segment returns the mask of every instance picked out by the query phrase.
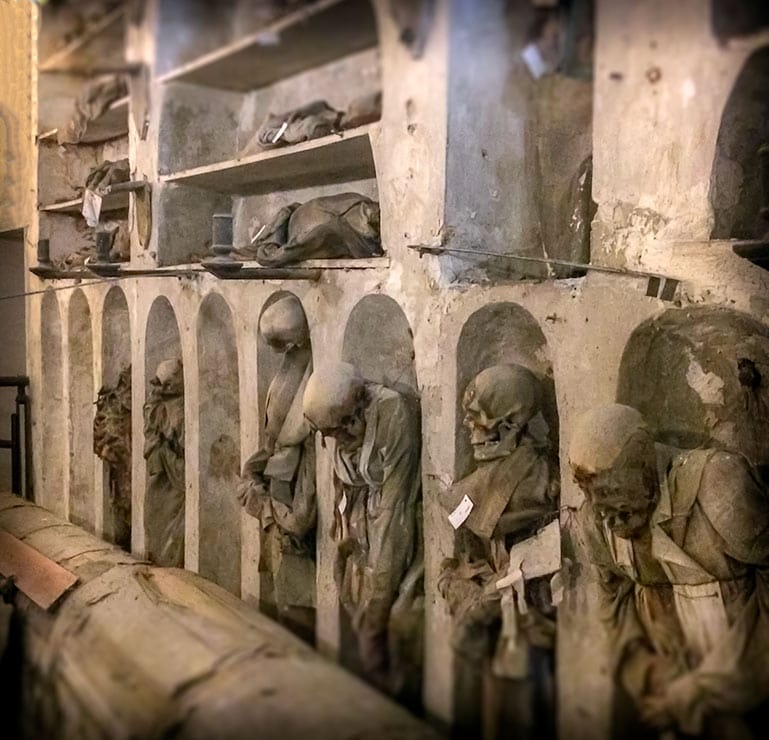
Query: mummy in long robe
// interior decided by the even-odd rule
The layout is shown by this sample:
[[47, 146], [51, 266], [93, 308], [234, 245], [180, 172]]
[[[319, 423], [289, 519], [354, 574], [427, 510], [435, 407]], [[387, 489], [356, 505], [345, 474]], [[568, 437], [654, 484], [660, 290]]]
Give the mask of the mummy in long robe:
[[184, 567], [185, 479], [185, 429], [183, 367], [179, 360], [167, 360], [159, 364], [155, 376], [150, 382], [150, 389], [144, 408], [144, 432], [145, 436], [144, 455], [146, 461], [148, 480], [144, 510], [147, 556], [155, 564], [170, 567]]
[[260, 335], [273, 350], [282, 354], [281, 364], [268, 389], [266, 402], [263, 444], [246, 462], [243, 473], [245, 484], [239, 493], [246, 512], [260, 519], [262, 530], [260, 573], [272, 586], [272, 607], [276, 608], [278, 619], [311, 641], [314, 629], [315, 585], [315, 534], [317, 519], [314, 436], [302, 413], [302, 397], [313, 367], [309, 331], [301, 303], [294, 295], [285, 295], [263, 310], [259, 325]]
[[315, 372], [308, 383], [304, 398], [304, 413], [309, 422], [325, 437], [335, 438], [334, 473], [336, 487], [334, 537], [337, 543], [335, 574], [341, 603], [350, 620], [357, 639], [358, 652], [364, 675], [377, 686], [409, 702], [420, 685], [423, 594], [423, 549], [419, 520], [421, 516], [420, 457], [421, 440], [418, 400], [389, 387], [364, 380], [355, 367], [346, 363], [335, 363]]
[[742, 455], [718, 449], [673, 450], [655, 445], [641, 414], [627, 406], [613, 405], [588, 414], [578, 425], [569, 456], [576, 478], [586, 494], [593, 521], [586, 526], [590, 551], [603, 587], [605, 617], [612, 631], [614, 676], [646, 726], [674, 735], [737, 739], [754, 737], [767, 715], [769, 691], [769, 495], [758, 475]]

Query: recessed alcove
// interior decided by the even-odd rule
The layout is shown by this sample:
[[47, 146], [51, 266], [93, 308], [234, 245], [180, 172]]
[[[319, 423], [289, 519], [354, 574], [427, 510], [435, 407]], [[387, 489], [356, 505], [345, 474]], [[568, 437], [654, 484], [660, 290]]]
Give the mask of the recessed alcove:
[[769, 84], [769, 46], [755, 52], [748, 58], [735, 82], [721, 116], [711, 174], [709, 196], [714, 218], [711, 239], [762, 239], [769, 230], [769, 204], [763, 201], [767, 196], [762, 189], [762, 177], [769, 177], [769, 152], [759, 157], [759, 148], [769, 143], [769, 99], [766, 94]]
[[241, 582], [241, 537], [240, 506], [236, 495], [240, 470], [240, 439], [238, 353], [231, 309], [221, 295], [211, 294], [204, 299], [199, 311], [197, 323], [199, 390], [199, 572], [238, 596]]
[[617, 401], [634, 407], [643, 413], [660, 442], [682, 448], [716, 446], [742, 453], [754, 464], [765, 465], [769, 463], [769, 327], [745, 314], [722, 308], [691, 307], [687, 309], [670, 310], [641, 324], [632, 334], [623, 353], [618, 382]]
[[[559, 424], [552, 367], [546, 338], [536, 320], [525, 308], [510, 302], [490, 303], [477, 310], [467, 319], [459, 335], [456, 358], [456, 390], [455, 481], [459, 481], [476, 469], [469, 432], [464, 423], [465, 412], [462, 405], [465, 390], [478, 373], [492, 366], [500, 364], [518, 364], [530, 370], [542, 383], [542, 409], [528, 424], [527, 433], [557, 456]], [[534, 721], [532, 715], [538, 702], [544, 702], [540, 711], [551, 712], [544, 687], [551, 686], [553, 679], [552, 657], [545, 649], [527, 659], [536, 662], [529, 677], [521, 681], [502, 680], [494, 675], [488, 658], [482, 661], [468, 653], [455, 647], [453, 673], [454, 727], [458, 733], [472, 732], [473, 728], [482, 726], [495, 727], [493, 737], [503, 724], [519, 729]], [[500, 623], [496, 620], [487, 626], [490, 641], [493, 646]], [[460, 550], [459, 539], [468, 535], [458, 529], [455, 545]], [[542, 730], [547, 737], [547, 729], [543, 723]]]
[[[101, 386], [115, 389], [121, 374], [131, 367], [131, 329], [129, 311], [125, 294], [119, 286], [113, 286], [107, 293], [104, 302], [102, 316], [102, 371]], [[103, 529], [105, 538], [130, 551], [131, 541], [131, 446], [126, 450], [127, 464], [120, 464], [114, 468], [108, 463], [100, 461], [104, 474]], [[115, 503], [118, 498], [129, 504], [127, 510], [116, 510]]]
[[387, 295], [369, 295], [359, 301], [350, 314], [345, 330], [342, 354], [344, 361], [354, 364], [366, 379], [398, 389], [407, 389], [414, 394], [418, 390], [414, 359], [413, 334], [406, 317], [398, 303]]
[[93, 368], [93, 336], [91, 311], [84, 293], [80, 289], [73, 291], [69, 301], [68, 326], [69, 396], [70, 439], [69, 462], [70, 493], [69, 498], [69, 517], [72, 522], [90, 531], [95, 529], [93, 426], [95, 390]]
[[475, 312], [468, 318], [461, 331], [457, 346], [456, 455], [455, 476], [459, 478], [467, 474], [473, 467], [473, 456], [468, 434], [463, 425], [462, 397], [470, 381], [482, 370], [496, 364], [510, 363], [522, 365], [531, 371], [541, 380], [544, 392], [542, 418], [533, 420], [531, 432], [543, 441], [548, 440], [552, 449], [557, 451], [559, 426], [552, 367], [546, 340], [538, 323], [527, 310], [513, 303], [500, 302], [487, 305]]
[[[366, 380], [385, 385], [411, 397], [418, 398], [418, 382], [414, 360], [415, 356], [412, 331], [407, 318], [397, 301], [387, 295], [376, 295], [364, 296], [351, 311], [345, 328], [341, 360], [355, 366]], [[340, 606], [339, 612], [340, 638], [339, 659], [348, 669], [365, 676], [353, 626], [348, 613]], [[422, 678], [414, 671], [409, 684], [403, 688], [401, 699], [408, 702], [412, 710], [419, 711], [422, 691]], [[421, 495], [416, 511], [416, 531], [418, 539], [423, 539]], [[424, 656], [414, 655], [412, 659], [415, 667], [419, 665]]]
[[[158, 159], [161, 189], [157, 207], [161, 229], [157, 258], [160, 265], [185, 263], [207, 255], [211, 217], [215, 212], [232, 212], [235, 219], [235, 244], [242, 247], [287, 204], [341, 192], [357, 192], [378, 200], [375, 166], [370, 132], [378, 115], [338, 122], [331, 134], [281, 146], [259, 146], [254, 137], [270, 114], [279, 115], [321, 100], [342, 114], [355, 102], [381, 92], [381, 68], [377, 29], [371, 2], [355, 0], [320, 0], [286, 13], [267, 5], [260, 8], [242, 2], [213, 10], [202, 2], [163, 3], [159, 27], [170, 31], [159, 60], [161, 90]], [[174, 214], [181, 210], [192, 215], [194, 223], [180, 224]], [[185, 33], [176, 35], [171, 30], [183, 25]], [[199, 24], [190, 24], [190, 18], [199, 18]]]
[[41, 354], [42, 360], [41, 417], [38, 423], [42, 426], [42, 453], [41, 457], [42, 485], [42, 494], [39, 503], [60, 515], [67, 516], [66, 484], [67, 470], [65, 463], [67, 436], [67, 420], [63, 392], [63, 373], [62, 328], [61, 316], [57, 295], [52, 291], [47, 291], [41, 301]]
[[[173, 552], [173, 557], [158, 564], [181, 567], [184, 563], [184, 503], [180, 514], [176, 506], [169, 507], [169, 494], [164, 481], [154, 485], [148, 459], [147, 481], [144, 508], [145, 548], [151, 559], [155, 554]], [[180, 333], [174, 309], [166, 297], [160, 296], [154, 300], [148, 316], [145, 333], [145, 404], [150, 399], [158, 368], [164, 361], [182, 360]], [[183, 451], [185, 444], [184, 424], [181, 430], [172, 430], [170, 418], [160, 420], [166, 437], [173, 436], [179, 449], [173, 453], [167, 444], [159, 453], [158, 467], [169, 471], [170, 475], [165, 475], [166, 482], [170, 478], [174, 488], [178, 490], [185, 485], [184, 461], [179, 456], [179, 450]], [[149, 452], [146, 431], [147, 409], [145, 405], [145, 455]], [[183, 524], [176, 528], [174, 522], [180, 519]]]

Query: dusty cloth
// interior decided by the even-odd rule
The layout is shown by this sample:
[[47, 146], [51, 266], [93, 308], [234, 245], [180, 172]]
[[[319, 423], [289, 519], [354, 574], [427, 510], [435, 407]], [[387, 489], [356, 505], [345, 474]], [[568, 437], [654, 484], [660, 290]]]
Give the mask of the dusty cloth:
[[243, 473], [244, 483], [239, 495], [248, 513], [260, 519], [264, 536], [261, 543], [260, 572], [271, 574], [275, 603], [280, 614], [291, 608], [313, 609], [315, 605], [315, 533], [317, 518], [315, 471], [315, 440], [302, 413], [302, 401], [307, 380], [312, 372], [312, 360], [307, 323], [301, 304], [295, 296], [286, 296], [265, 309], [260, 320], [260, 333], [270, 344], [284, 348], [283, 361], [268, 390], [266, 402], [264, 444], [245, 464]]
[[122, 159], [114, 161], [106, 160], [92, 170], [89, 174], [85, 182], [85, 189], [97, 192], [107, 186], [119, 183], [130, 181], [130, 167], [128, 159]]
[[[447, 601], [455, 623], [455, 631], [452, 641], [455, 648], [478, 659], [485, 657], [488, 646], [485, 629], [501, 619], [500, 600], [501, 594], [493, 584], [507, 573], [509, 547], [549, 523], [557, 514], [559, 491], [558, 476], [549, 454], [524, 436], [517, 447], [506, 457], [479, 464], [477, 469], [451, 487], [441, 502], [448, 513], [453, 511], [464, 497], [468, 496], [474, 505], [470, 514], [460, 526], [458, 534], [459, 559], [444, 560], [439, 578], [439, 589]], [[542, 615], [551, 615], [548, 595], [542, 592], [542, 583], [527, 583], [527, 598]], [[539, 633], [551, 631], [532, 613], [530, 642], [541, 646], [552, 647], [548, 639], [540, 640]]]
[[339, 123], [343, 112], [331, 108], [325, 101], [319, 100], [285, 113], [279, 114], [269, 114], [253, 138], [244, 149], [244, 153], [262, 149], [270, 149], [302, 142], [328, 135], [340, 129]]
[[144, 517], [147, 555], [152, 562], [167, 567], [184, 567], [185, 467], [185, 431], [183, 369], [180, 360], [170, 360], [159, 363], [155, 379], [150, 380], [150, 389], [144, 408], [144, 431], [145, 435], [144, 456], [147, 461], [148, 484], [146, 493]]
[[74, 144], [80, 142], [86, 132], [89, 123], [102, 115], [112, 103], [128, 94], [128, 89], [125, 77], [121, 75], [105, 75], [94, 80], [87, 86], [75, 102], [75, 108], [73, 116], [64, 129], [59, 132], [58, 137], [59, 144], [69, 143]]
[[381, 254], [379, 227], [379, 204], [364, 196], [353, 192], [338, 195], [319, 197], [302, 204], [295, 203], [281, 209], [267, 228], [264, 235], [252, 245], [238, 250], [235, 255], [242, 259], [255, 259], [261, 264], [267, 266], [280, 266], [311, 259], [323, 259], [347, 257], [363, 258]]
[[109, 491], [111, 510], [112, 539], [118, 546], [130, 551], [131, 543], [131, 482], [132, 478], [131, 457], [131, 369], [130, 365], [121, 371], [117, 383], [113, 386], [103, 386], [98, 393], [93, 428], [94, 453], [108, 464], [109, 474]]
[[[363, 444], [353, 452], [336, 449], [334, 462], [336, 493], [333, 536], [338, 545], [335, 575], [342, 605], [349, 616], [357, 637], [358, 650], [364, 673], [374, 683], [396, 695], [403, 686], [414, 686], [414, 681], [408, 676], [421, 674], [421, 653], [402, 654], [399, 650], [410, 642], [406, 634], [422, 629], [423, 579], [423, 549], [417, 520], [420, 510], [420, 453], [421, 445], [419, 411], [417, 401], [381, 385], [371, 383], [366, 385], [370, 403], [365, 410], [365, 433]], [[411, 638], [411, 642], [419, 643], [420, 638]]]
[[756, 738], [760, 727], [752, 721], [769, 709], [769, 579], [769, 498], [765, 487], [743, 456], [707, 448], [679, 454], [660, 470], [661, 495], [651, 520], [650, 542], [620, 538], [596, 525], [592, 549], [605, 592], [605, 617], [613, 632], [615, 675], [641, 711], [661, 711], [680, 733], [716, 738]]

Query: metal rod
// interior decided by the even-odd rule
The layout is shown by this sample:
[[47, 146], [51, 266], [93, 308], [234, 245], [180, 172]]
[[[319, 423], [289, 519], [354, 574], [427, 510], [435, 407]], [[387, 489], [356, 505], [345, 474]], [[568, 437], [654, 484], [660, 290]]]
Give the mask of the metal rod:
[[11, 415], [11, 484], [12, 492], [17, 495], [21, 495], [21, 452], [20, 441], [21, 435], [19, 414], [16, 412]]
[[418, 245], [408, 245], [408, 248], [423, 253], [438, 255], [444, 253], [488, 256], [497, 258], [552, 265], [633, 277], [648, 278], [652, 277], [664, 279], [672, 279], [667, 276], [651, 272], [637, 271], [598, 265], [574, 262], [563, 260], [518, 255], [509, 253], [500, 253], [476, 249], [467, 249], [451, 247], [437, 247]]

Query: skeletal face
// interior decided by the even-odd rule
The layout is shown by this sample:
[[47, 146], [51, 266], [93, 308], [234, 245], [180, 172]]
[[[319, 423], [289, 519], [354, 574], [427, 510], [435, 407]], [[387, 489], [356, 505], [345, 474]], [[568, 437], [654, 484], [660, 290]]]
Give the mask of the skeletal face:
[[658, 500], [658, 487], [655, 470], [641, 465], [634, 465], [607, 471], [598, 475], [587, 483], [580, 484], [587, 496], [595, 513], [616, 536], [624, 538], [638, 537], [647, 528], [649, 520]]
[[489, 418], [483, 410], [475, 406], [465, 404], [465, 412], [464, 423], [470, 433], [470, 441], [473, 448], [474, 458], [478, 461], [492, 460], [509, 455], [517, 446], [521, 432], [525, 426], [527, 420], [516, 414], [498, 418]]
[[351, 412], [339, 417], [337, 425], [332, 426], [328, 426], [318, 429], [324, 437], [331, 437], [335, 439], [338, 448], [349, 452], [360, 448], [363, 442], [365, 431], [364, 409], [357, 405]]

